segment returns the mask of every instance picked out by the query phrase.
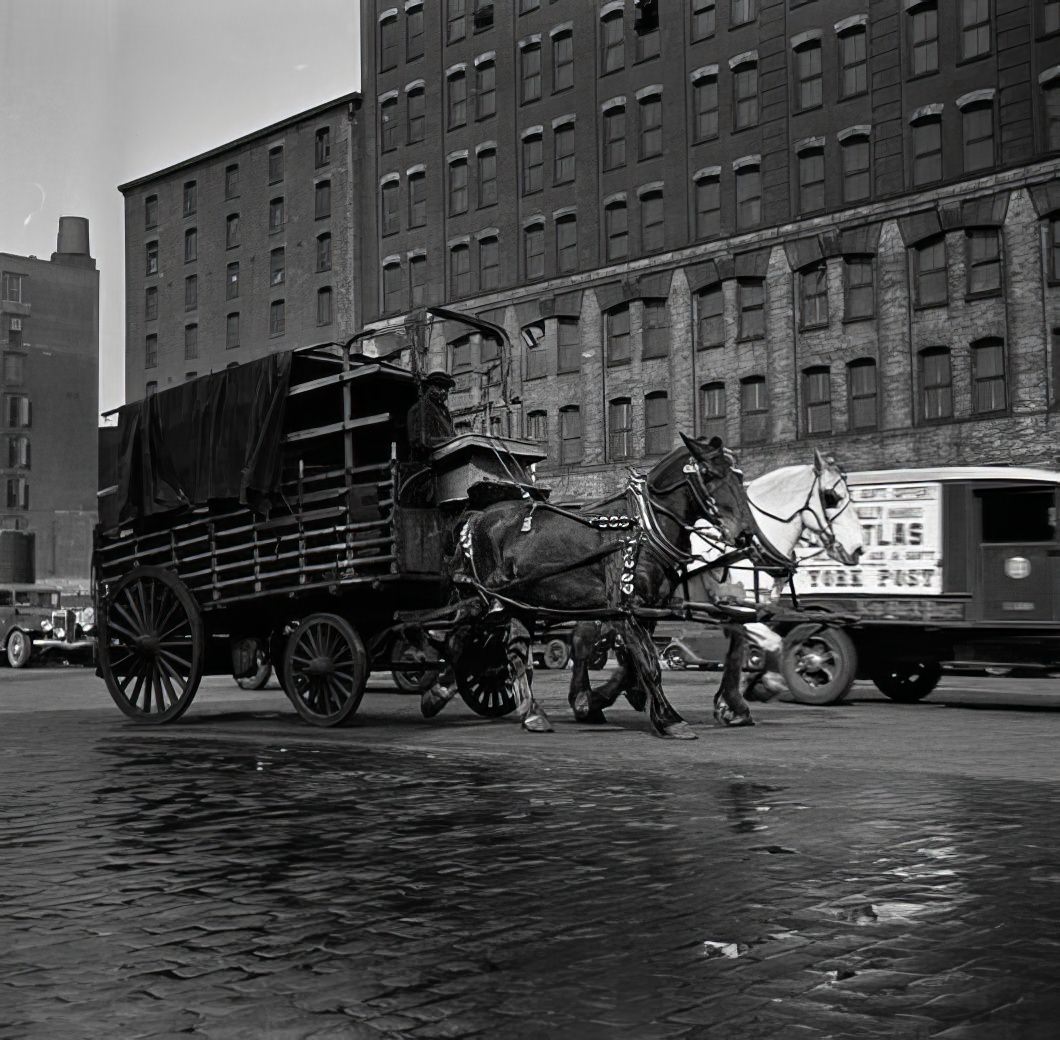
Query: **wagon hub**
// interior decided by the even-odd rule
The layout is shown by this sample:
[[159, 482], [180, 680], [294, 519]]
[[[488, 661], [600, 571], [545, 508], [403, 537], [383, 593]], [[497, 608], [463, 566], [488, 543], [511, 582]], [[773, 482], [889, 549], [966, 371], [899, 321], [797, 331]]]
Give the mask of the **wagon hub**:
[[818, 671], [822, 669], [825, 663], [824, 657], [821, 653], [813, 651], [805, 651], [800, 656], [800, 671]]
[[329, 656], [318, 656], [310, 660], [305, 669], [305, 673], [312, 676], [321, 676], [334, 674], [335, 668], [333, 659]]
[[142, 651], [150, 653], [156, 652], [159, 648], [160, 640], [157, 633], [150, 632], [136, 636], [133, 641], [136, 646]]

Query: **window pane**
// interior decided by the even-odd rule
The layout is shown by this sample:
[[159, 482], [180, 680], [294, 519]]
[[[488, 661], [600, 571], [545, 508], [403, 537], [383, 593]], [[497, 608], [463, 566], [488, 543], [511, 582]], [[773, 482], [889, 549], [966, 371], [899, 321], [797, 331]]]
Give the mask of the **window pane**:
[[720, 284], [700, 292], [698, 299], [698, 316], [697, 347], [702, 348], [718, 346], [724, 344], [723, 297], [722, 288]]
[[631, 358], [630, 333], [630, 313], [628, 304], [608, 313], [606, 321], [607, 339], [607, 358], [608, 364], [619, 364], [628, 362]]
[[578, 320], [573, 318], [562, 318], [557, 321], [557, 330], [558, 372], [565, 372], [579, 371], [581, 367], [581, 352], [579, 328]]

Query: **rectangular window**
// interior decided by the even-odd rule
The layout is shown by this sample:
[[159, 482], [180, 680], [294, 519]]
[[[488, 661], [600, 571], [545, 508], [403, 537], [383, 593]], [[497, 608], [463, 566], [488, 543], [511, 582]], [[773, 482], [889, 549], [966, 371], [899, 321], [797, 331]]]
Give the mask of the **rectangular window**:
[[522, 339], [526, 348], [526, 366], [525, 370], [527, 379], [541, 378], [547, 375], [547, 351], [544, 340], [545, 336], [544, 327], [540, 324], [533, 324], [522, 328]]
[[667, 300], [649, 300], [644, 302], [642, 357], [648, 359], [668, 356], [670, 349], [670, 327]]
[[580, 461], [583, 457], [582, 428], [580, 411], [578, 407], [565, 407], [560, 410], [560, 424], [561, 446], [560, 460], [563, 465]]
[[849, 423], [852, 430], [874, 429], [878, 426], [877, 407], [877, 374], [875, 361], [870, 360], [852, 362], [848, 367], [849, 403]]
[[994, 164], [994, 152], [993, 105], [989, 102], [985, 104], [976, 104], [965, 109], [962, 114], [964, 142], [964, 164], [965, 172], [991, 168]]
[[866, 200], [870, 197], [870, 145], [868, 136], [846, 138], [841, 147], [843, 175], [843, 200], [848, 203]]
[[921, 4], [910, 11], [911, 75], [916, 76], [936, 72], [938, 68], [938, 29], [936, 3], [932, 0]]
[[383, 298], [382, 305], [383, 313], [389, 314], [400, 310], [402, 293], [402, 270], [399, 263], [389, 263], [384, 266], [382, 284]]
[[396, 97], [392, 97], [380, 103], [380, 143], [381, 151], [385, 152], [390, 151], [397, 147], [398, 141], [397, 137], [399, 127], [397, 113], [398, 101]]
[[24, 369], [25, 359], [23, 355], [9, 352], [3, 355], [3, 376], [6, 386], [18, 386], [24, 382]]
[[768, 440], [769, 428], [768, 399], [766, 395], [766, 383], [763, 377], [751, 377], [741, 382], [741, 427], [740, 434], [742, 442], [746, 444], [764, 443]]
[[239, 196], [239, 168], [238, 164], [232, 164], [226, 167], [225, 174], [225, 199], [231, 199]]
[[641, 213], [641, 249], [643, 253], [655, 252], [664, 248], [665, 242], [664, 207], [663, 194], [659, 192], [652, 192], [642, 196], [640, 205]]
[[400, 202], [400, 183], [395, 179], [383, 184], [381, 188], [381, 233], [384, 237], [397, 233], [400, 228], [399, 210]]
[[496, 169], [496, 152], [490, 149], [479, 152], [477, 159], [478, 173], [478, 207], [480, 208], [496, 204], [497, 200]]
[[625, 162], [625, 108], [621, 106], [613, 106], [604, 113], [604, 170], [610, 170], [623, 166]]
[[332, 291], [329, 287], [325, 287], [318, 290], [317, 297], [317, 326], [330, 325], [332, 322]]
[[157, 366], [157, 334], [152, 334], [145, 336], [145, 344], [144, 367], [147, 369], [152, 368]]
[[485, 291], [497, 288], [499, 284], [499, 271], [500, 267], [499, 256], [499, 243], [497, 237], [490, 237], [479, 240], [479, 269], [480, 289]]
[[633, 456], [632, 433], [632, 414], [631, 401], [627, 398], [610, 401], [608, 410], [609, 460], [614, 461], [629, 458]]
[[568, 273], [576, 271], [578, 264], [577, 224], [575, 216], [569, 215], [556, 220], [556, 242], [557, 268], [560, 273]]
[[[145, 273], [149, 276], [158, 274], [158, 261], [159, 253], [157, 241], [153, 241], [146, 244], [145, 249]], [[6, 295], [8, 283], [7, 279], [11, 276], [5, 276], [5, 299], [12, 299]], [[21, 277], [18, 281], [19, 293], [21, 293]]]
[[447, 0], [447, 42], [452, 43], [464, 38], [466, 34], [466, 0]]
[[866, 93], [868, 88], [867, 71], [867, 31], [863, 28], [858, 28], [846, 32], [837, 38], [840, 54], [840, 94], [843, 99]]
[[448, 169], [449, 177], [448, 191], [449, 205], [449, 215], [453, 216], [466, 212], [468, 208], [468, 167], [466, 159], [451, 162]]
[[226, 318], [226, 349], [231, 349], [239, 346], [239, 313], [229, 313]]
[[144, 203], [144, 224], [145, 230], [157, 227], [158, 219], [158, 199], [157, 195], [146, 196]]
[[874, 266], [872, 257], [846, 257], [844, 261], [844, 320], [850, 321], [872, 318], [875, 311], [874, 288]]
[[670, 404], [666, 393], [654, 393], [646, 396], [645, 401], [645, 454], [650, 455], [659, 455], [666, 454], [672, 446], [672, 436], [670, 426]]
[[746, 63], [737, 67], [733, 72], [735, 105], [734, 112], [734, 129], [737, 130], [756, 125], [758, 121], [758, 72], [756, 63]]
[[156, 320], [158, 315], [158, 292], [156, 287], [148, 287], [145, 291], [145, 300], [144, 317], [146, 321]]
[[[8, 350], [23, 350], [23, 334], [22, 319], [14, 318], [9, 318], [8, 341]], [[145, 300], [145, 310], [147, 305]]]
[[541, 411], [533, 411], [526, 414], [525, 439], [536, 441], [546, 452], [548, 447], [548, 425], [547, 412]]
[[552, 39], [553, 69], [553, 92], [557, 93], [573, 87], [574, 81], [573, 39], [571, 31], [557, 33]]
[[226, 219], [226, 248], [234, 248], [240, 246], [240, 217], [238, 213], [228, 215]]
[[184, 184], [183, 191], [182, 213], [184, 217], [189, 217], [195, 214], [197, 210], [197, 185], [195, 181], [189, 181]]
[[624, 305], [607, 313], [606, 320], [607, 348], [607, 363], [610, 365], [627, 364], [631, 359], [630, 314], [629, 305]]
[[654, 157], [662, 154], [663, 131], [662, 120], [662, 99], [660, 95], [654, 95], [645, 98], [639, 102], [640, 114], [640, 158], [645, 159]]
[[285, 280], [285, 251], [283, 247], [272, 250], [270, 254], [270, 275], [269, 282], [270, 286], [282, 285]]
[[822, 103], [822, 64], [821, 45], [819, 40], [799, 47], [795, 53], [799, 108], [801, 110], [819, 107]]
[[6, 479], [6, 508], [13, 510], [29, 510], [29, 488], [28, 481], [22, 477], [12, 477]]
[[694, 42], [713, 36], [716, 30], [716, 0], [691, 0], [691, 37]]
[[522, 167], [523, 179], [523, 195], [530, 194], [541, 190], [543, 183], [543, 153], [542, 138], [540, 134], [534, 134], [523, 139]]
[[697, 348], [702, 349], [722, 346], [725, 341], [725, 335], [723, 314], [724, 304], [722, 285], [718, 284], [705, 289], [698, 294], [697, 311]]
[[540, 43], [525, 46], [520, 49], [520, 71], [521, 91], [520, 98], [522, 103], [526, 103], [539, 100], [541, 96], [541, 52]]
[[27, 469], [31, 468], [31, 445], [28, 436], [13, 436], [8, 438], [8, 466], [13, 469], [18, 468]]
[[277, 183], [283, 180], [284, 176], [284, 151], [283, 146], [277, 146], [270, 149], [268, 153], [268, 180], [270, 184]]
[[658, 56], [660, 52], [660, 34], [657, 16], [654, 25], [651, 29], [637, 29], [634, 36], [635, 46], [635, 61], [639, 62], [649, 60]]
[[730, 26], [733, 27], [748, 23], [754, 20], [756, 16], [756, 5], [755, 0], [731, 0]]
[[801, 328], [806, 329], [828, 325], [827, 269], [824, 261], [815, 266], [802, 271], [800, 275], [800, 310]]
[[571, 183], [575, 178], [575, 126], [572, 122], [556, 127], [554, 134], [554, 184]]
[[196, 229], [192, 228], [185, 231], [184, 244], [184, 263], [194, 262], [197, 258], [197, 233]]
[[831, 394], [829, 369], [810, 369], [804, 375], [805, 426], [807, 434], [831, 433]]
[[608, 205], [605, 210], [606, 259], [612, 261], [623, 259], [628, 255], [628, 216], [625, 202]]
[[330, 162], [331, 154], [331, 142], [330, 127], [324, 127], [317, 130], [315, 136], [315, 167], [320, 167], [326, 165]]
[[823, 149], [814, 148], [799, 152], [799, 196], [801, 213], [814, 212], [825, 208], [825, 165]]
[[700, 419], [699, 434], [700, 438], [705, 439], [716, 436], [726, 439], [726, 397], [725, 384], [721, 382], [715, 382], [704, 385], [701, 389], [700, 400]]
[[578, 372], [581, 368], [581, 350], [579, 324], [577, 318], [559, 318], [557, 322], [557, 368], [559, 373]]
[[694, 138], [697, 142], [716, 138], [719, 131], [719, 116], [718, 83], [716, 76], [704, 76], [695, 81], [693, 86], [694, 114]]
[[270, 200], [269, 209], [269, 229], [270, 233], [279, 231], [283, 228], [285, 221], [285, 208], [283, 198]]
[[622, 10], [610, 12], [601, 22], [601, 67], [603, 75], [624, 68], [624, 14]]
[[473, 16], [473, 25], [475, 33], [487, 30], [493, 27], [494, 23], [494, 6], [492, 0], [475, 0]]
[[193, 324], [185, 327], [184, 334], [184, 354], [185, 360], [197, 359], [198, 355], [198, 326]]
[[315, 210], [315, 219], [328, 218], [331, 214], [331, 185], [330, 180], [318, 182], [315, 186], [314, 192]]
[[32, 410], [30, 398], [23, 394], [12, 394], [7, 396], [7, 427], [12, 428], [30, 428], [32, 424]]
[[480, 120], [494, 116], [496, 112], [496, 70], [495, 63], [491, 60], [484, 60], [476, 68], [477, 91], [476, 96], [476, 118]]
[[410, 144], [423, 142], [425, 132], [425, 90], [421, 87], [408, 92], [406, 96], [407, 114], [407, 142]]
[[721, 211], [720, 198], [720, 178], [716, 176], [702, 178], [696, 181], [695, 188], [696, 237], [700, 239], [716, 237], [720, 234], [720, 215]]
[[455, 297], [462, 297], [470, 294], [471, 287], [470, 249], [467, 244], [451, 248], [450, 253], [450, 284], [451, 294]]
[[185, 278], [185, 311], [197, 309], [197, 275], [192, 275]]
[[946, 262], [945, 239], [940, 237], [934, 240], [915, 247], [914, 258], [916, 285], [916, 305], [923, 306], [945, 305], [948, 299], [946, 275]]
[[409, 176], [408, 182], [409, 196], [409, 228], [423, 227], [426, 223], [426, 183], [425, 174], [420, 171]]
[[467, 124], [467, 89], [466, 76], [462, 71], [449, 77], [448, 82], [448, 128], [452, 129]]
[[923, 420], [930, 421], [951, 418], [953, 413], [952, 404], [952, 383], [949, 350], [928, 350], [921, 354], [921, 371], [923, 411]]
[[958, 0], [960, 16], [960, 57], [963, 62], [989, 53], [991, 47], [990, 32], [990, 0]]
[[382, 72], [393, 68], [397, 65], [399, 40], [398, 33], [398, 24], [396, 15], [391, 15], [379, 21], [379, 67]]
[[967, 291], [969, 295], [986, 295], [999, 293], [1002, 287], [1001, 280], [1001, 260], [999, 234], [995, 228], [971, 229], [966, 232]]
[[1006, 382], [1003, 343], [995, 341], [973, 345], [973, 371], [975, 390], [975, 412], [980, 414], [1006, 410]]
[[239, 262], [228, 263], [226, 270], [226, 299], [235, 299], [239, 297]]
[[285, 333], [285, 300], [275, 300], [270, 303], [270, 336], [279, 336]]
[[544, 225], [539, 223], [524, 229], [524, 274], [529, 279], [536, 279], [544, 276]]
[[418, 3], [406, 8], [406, 61], [411, 61], [422, 57], [424, 50], [424, 20], [423, 3]]
[[941, 119], [934, 117], [920, 120], [912, 126], [914, 159], [913, 168], [913, 180], [915, 185], [921, 185], [940, 180], [943, 174], [942, 161]]
[[737, 281], [737, 294], [739, 310], [739, 338], [743, 340], [763, 338], [765, 334], [765, 297], [764, 280], [757, 279]]
[[745, 230], [757, 226], [761, 220], [761, 179], [759, 166], [745, 166], [737, 171], [736, 178], [737, 226], [738, 230]]
[[414, 308], [423, 306], [425, 301], [427, 270], [426, 257], [421, 255], [412, 257], [409, 262], [410, 282], [410, 306]]

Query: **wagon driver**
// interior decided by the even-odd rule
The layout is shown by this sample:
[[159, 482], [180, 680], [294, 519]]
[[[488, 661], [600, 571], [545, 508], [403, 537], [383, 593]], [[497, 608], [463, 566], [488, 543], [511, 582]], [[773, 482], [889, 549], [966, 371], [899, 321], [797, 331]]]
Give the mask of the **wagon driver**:
[[408, 439], [412, 458], [425, 461], [433, 450], [456, 437], [455, 426], [447, 404], [448, 393], [455, 385], [453, 378], [444, 370], [433, 370], [422, 380], [420, 397], [409, 411], [407, 418]]

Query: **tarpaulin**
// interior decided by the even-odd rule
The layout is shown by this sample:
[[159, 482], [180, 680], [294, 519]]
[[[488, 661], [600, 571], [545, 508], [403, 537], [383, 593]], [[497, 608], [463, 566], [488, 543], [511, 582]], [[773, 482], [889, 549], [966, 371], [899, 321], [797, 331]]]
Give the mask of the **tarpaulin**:
[[237, 500], [260, 512], [267, 512], [270, 498], [278, 489], [281, 476], [281, 440], [292, 357], [287, 351], [196, 379], [122, 407], [119, 411], [118, 514], [121, 523], [221, 499]]

